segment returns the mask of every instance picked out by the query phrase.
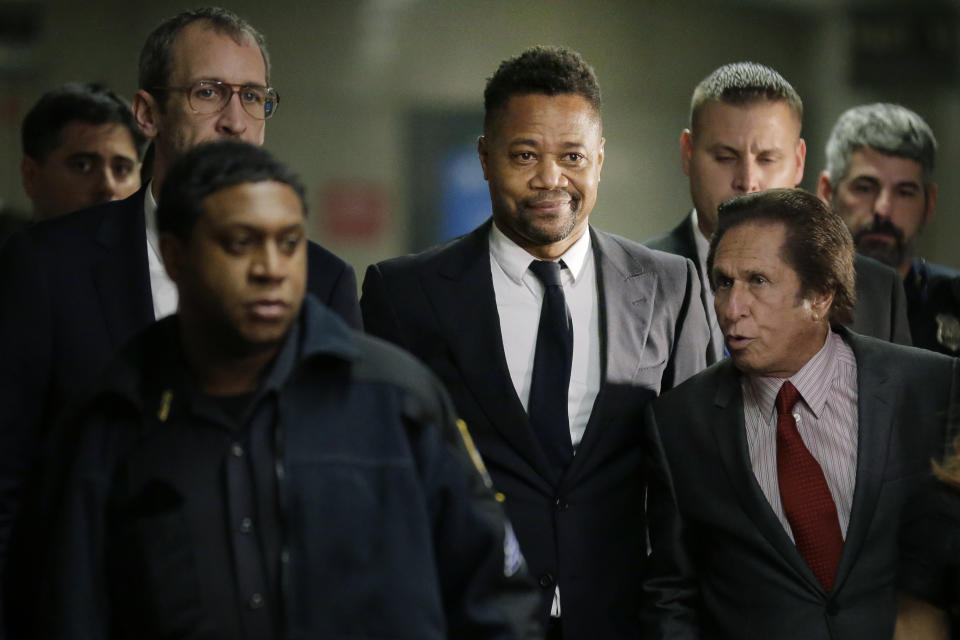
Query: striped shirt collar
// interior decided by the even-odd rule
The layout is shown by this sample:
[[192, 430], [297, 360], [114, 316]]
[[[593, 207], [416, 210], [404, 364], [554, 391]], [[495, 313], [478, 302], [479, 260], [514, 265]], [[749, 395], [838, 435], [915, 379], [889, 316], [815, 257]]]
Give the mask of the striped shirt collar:
[[837, 375], [838, 357], [844, 355], [842, 347], [842, 338], [829, 329], [823, 346], [800, 370], [788, 379], [763, 376], [749, 376], [749, 381], [758, 406], [764, 419], [769, 419], [775, 410], [775, 400], [785, 380], [789, 380], [797, 388], [803, 401], [818, 420], [821, 416], [833, 382]]

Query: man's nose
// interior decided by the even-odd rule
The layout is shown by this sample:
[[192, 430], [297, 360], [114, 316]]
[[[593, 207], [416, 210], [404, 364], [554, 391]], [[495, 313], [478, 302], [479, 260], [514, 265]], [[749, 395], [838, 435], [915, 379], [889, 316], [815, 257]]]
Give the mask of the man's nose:
[[545, 189], [551, 189], [564, 188], [568, 186], [568, 181], [561, 168], [555, 161], [544, 160], [538, 164], [533, 178], [530, 185], [534, 188]]
[[760, 181], [760, 173], [754, 161], [749, 158], [745, 158], [738, 163], [737, 169], [734, 178], [734, 188], [737, 192], [742, 194], [751, 193], [761, 190]]

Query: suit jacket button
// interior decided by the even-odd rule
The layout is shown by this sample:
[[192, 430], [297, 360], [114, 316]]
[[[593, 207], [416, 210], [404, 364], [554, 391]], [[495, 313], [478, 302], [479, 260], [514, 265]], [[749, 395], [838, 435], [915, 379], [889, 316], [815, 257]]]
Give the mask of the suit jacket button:
[[569, 508], [569, 504], [561, 498], [557, 498], [555, 503], [555, 507], [557, 511], [561, 511], [561, 512], [565, 511]]
[[549, 588], [555, 586], [555, 581], [553, 576], [548, 572], [541, 575], [539, 579], [539, 585], [543, 588]]

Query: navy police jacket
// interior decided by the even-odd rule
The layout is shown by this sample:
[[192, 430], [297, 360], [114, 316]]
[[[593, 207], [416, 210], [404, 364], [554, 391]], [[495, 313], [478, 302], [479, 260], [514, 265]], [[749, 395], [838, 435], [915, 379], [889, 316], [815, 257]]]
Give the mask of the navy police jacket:
[[514, 538], [461, 422], [457, 423], [443, 388], [426, 368], [395, 347], [353, 331], [309, 296], [295, 325], [246, 409], [235, 412], [236, 425], [193, 388], [180, 348], [177, 316], [155, 323], [123, 350], [93, 394], [61, 432], [53, 449], [67, 461], [43, 494], [53, 519], [44, 574], [42, 638], [361, 638], [425, 640], [448, 638], [535, 638], [540, 633], [536, 617], [539, 594], [529, 580]]

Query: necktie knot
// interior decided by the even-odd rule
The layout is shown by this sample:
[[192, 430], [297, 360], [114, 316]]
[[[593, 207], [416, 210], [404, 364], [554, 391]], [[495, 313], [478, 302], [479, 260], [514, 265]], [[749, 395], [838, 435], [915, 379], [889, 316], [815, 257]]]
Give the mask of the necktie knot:
[[533, 260], [530, 265], [529, 268], [545, 287], [556, 286], [562, 286], [560, 278], [560, 272], [563, 265], [562, 261], [551, 261]]
[[776, 398], [775, 405], [780, 416], [791, 412], [793, 408], [800, 396], [799, 392], [789, 380], [784, 382]]

